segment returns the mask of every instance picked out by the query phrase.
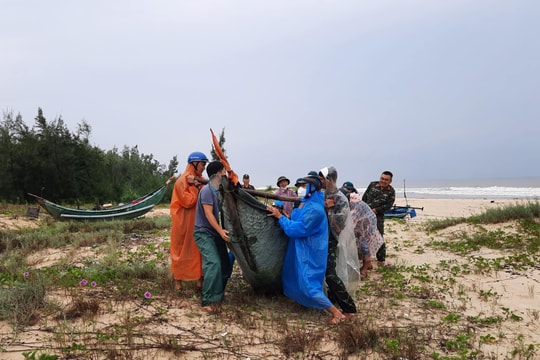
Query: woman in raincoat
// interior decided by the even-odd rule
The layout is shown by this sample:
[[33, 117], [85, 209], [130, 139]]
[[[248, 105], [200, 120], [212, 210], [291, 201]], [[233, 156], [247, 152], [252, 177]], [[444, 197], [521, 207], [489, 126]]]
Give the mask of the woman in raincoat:
[[172, 223], [170, 242], [171, 269], [175, 282], [175, 286], [176, 290], [181, 290], [182, 286], [182, 281], [196, 281], [199, 288], [202, 286], [202, 264], [201, 255], [194, 239], [194, 227], [196, 211], [196, 205], [199, 191], [203, 184], [199, 183], [195, 178], [203, 178], [202, 172], [203, 172], [209, 159], [201, 152], [193, 152], [188, 156], [187, 165], [183, 174], [179, 177], [175, 183], [172, 195], [170, 207], [170, 211]]
[[359, 257], [362, 261], [361, 276], [366, 278], [368, 271], [372, 269], [372, 263], [371, 254], [375, 254], [384, 242], [384, 240], [377, 227], [377, 219], [371, 208], [364, 202], [359, 194], [353, 192], [350, 195], [350, 203], [351, 213], [354, 225], [354, 230], [357, 242], [358, 252]]
[[336, 324], [346, 319], [339, 309], [333, 305], [323, 291], [323, 284], [325, 277], [328, 252], [328, 223], [324, 203], [324, 195], [321, 191], [321, 182], [317, 176], [308, 176], [303, 179], [307, 182], [306, 193], [299, 207], [293, 210], [290, 219], [285, 216], [276, 208], [272, 206], [268, 207], [269, 215], [277, 218], [281, 227], [289, 238], [283, 266], [282, 278], [284, 294], [300, 304], [307, 307], [329, 311], [333, 317], [328, 321], [332, 324]]

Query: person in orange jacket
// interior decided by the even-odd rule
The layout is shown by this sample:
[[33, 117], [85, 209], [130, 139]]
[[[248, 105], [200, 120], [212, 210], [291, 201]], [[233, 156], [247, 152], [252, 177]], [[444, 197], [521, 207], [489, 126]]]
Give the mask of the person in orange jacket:
[[182, 281], [197, 281], [197, 286], [201, 289], [203, 276], [201, 255], [194, 239], [194, 227], [196, 211], [196, 205], [199, 192], [203, 185], [197, 178], [204, 179], [202, 174], [205, 169], [208, 159], [204, 153], [200, 152], [193, 152], [188, 156], [187, 163], [185, 170], [175, 183], [171, 198], [170, 209], [172, 224], [170, 242], [171, 270], [175, 283], [175, 290], [182, 290]]

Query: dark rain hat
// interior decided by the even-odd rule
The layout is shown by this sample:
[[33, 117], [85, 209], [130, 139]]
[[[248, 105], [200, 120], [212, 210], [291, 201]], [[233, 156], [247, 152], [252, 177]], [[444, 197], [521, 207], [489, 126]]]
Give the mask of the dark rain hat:
[[346, 181], [348, 182], [344, 182], [343, 187], [344, 188], [352, 192], [357, 193], [359, 193], [358, 192], [354, 186], [352, 182]]
[[290, 184], [290, 180], [286, 177], [285, 176], [281, 176], [277, 179], [277, 183], [276, 183], [279, 188], [279, 183], [284, 180], [285, 180], [289, 183], [287, 184]]
[[295, 187], [298, 187], [299, 185], [306, 184], [306, 182], [303, 178], [299, 178], [296, 180]]
[[243, 177], [243, 179], [249, 179], [250, 178], [249, 174], [244, 174]]

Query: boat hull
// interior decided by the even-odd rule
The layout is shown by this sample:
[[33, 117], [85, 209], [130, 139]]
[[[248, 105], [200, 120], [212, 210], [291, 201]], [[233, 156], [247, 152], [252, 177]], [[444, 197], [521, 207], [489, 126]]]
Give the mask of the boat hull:
[[172, 179], [169, 179], [165, 184], [156, 190], [144, 196], [125, 204], [105, 209], [94, 210], [86, 209], [77, 209], [62, 206], [36, 195], [28, 194], [35, 197], [40, 206], [44, 209], [54, 218], [61, 221], [71, 220], [78, 221], [93, 221], [116, 220], [128, 220], [140, 217], [152, 210], [154, 206], [161, 201]]
[[222, 188], [226, 190], [222, 192], [222, 219], [225, 228], [229, 230], [229, 235], [231, 240], [230, 247], [241, 269], [245, 279], [255, 291], [269, 294], [282, 292], [282, 268], [286, 250], [289, 239], [285, 234], [274, 217], [269, 217], [266, 206], [248, 193], [239, 188], [232, 186], [228, 179], [223, 179]]

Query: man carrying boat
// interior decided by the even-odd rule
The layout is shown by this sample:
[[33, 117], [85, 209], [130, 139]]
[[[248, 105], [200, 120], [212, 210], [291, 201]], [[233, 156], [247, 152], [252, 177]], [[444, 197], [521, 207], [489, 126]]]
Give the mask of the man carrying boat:
[[[327, 267], [325, 277], [326, 283], [328, 286], [328, 296], [331, 301], [339, 306], [346, 317], [351, 318], [357, 311], [354, 301], [347, 290], [347, 286], [349, 279], [338, 274], [338, 256], [340, 247], [343, 249], [350, 245], [355, 248], [355, 240], [350, 215], [350, 209], [348, 201], [345, 195], [338, 189], [336, 184], [338, 175], [336, 169], [332, 166], [328, 166], [320, 170], [318, 175], [325, 190], [325, 208], [327, 212], [329, 227]], [[358, 264], [357, 252], [350, 255]]]
[[329, 320], [329, 324], [336, 324], [348, 318], [328, 299], [323, 290], [323, 283], [325, 276], [328, 253], [328, 223], [324, 203], [324, 195], [322, 191], [322, 183], [318, 176], [307, 176], [302, 179], [306, 182], [306, 193], [301, 201], [301, 205], [293, 210], [290, 219], [283, 215], [276, 206], [268, 206], [269, 215], [277, 219], [280, 226], [290, 239], [288, 243], [283, 264], [282, 278], [284, 294], [305, 307], [327, 310], [332, 316]]
[[[382, 236], [384, 236], [384, 216], [385, 212], [391, 209], [395, 201], [395, 191], [391, 184], [393, 177], [392, 171], [383, 171], [380, 177], [379, 181], [375, 181], [371, 182], [361, 198], [372, 210], [375, 214], [377, 219], [377, 227]], [[385, 264], [386, 256], [386, 246], [384, 242], [383, 243], [376, 255], [379, 265]]]
[[182, 174], [175, 183], [171, 199], [170, 210], [172, 224], [170, 242], [171, 269], [175, 282], [175, 286], [176, 290], [181, 290], [182, 286], [182, 281], [198, 281], [197, 286], [202, 288], [202, 270], [201, 255], [195, 242], [193, 234], [195, 221], [195, 215], [197, 199], [202, 184], [197, 181], [196, 178], [203, 178], [202, 174], [208, 161], [206, 155], [201, 152], [193, 152], [188, 156], [186, 168]]
[[221, 181], [221, 177], [228, 175], [224, 166], [220, 161], [213, 161], [208, 164], [207, 173], [209, 180], [208, 184], [203, 187], [199, 194], [196, 206], [196, 216], [194, 228], [194, 235], [196, 243], [202, 256], [202, 264], [204, 276], [202, 288], [202, 309], [211, 312], [216, 311], [223, 299], [225, 289], [232, 270], [232, 266], [227, 249], [227, 245], [230, 241], [228, 230], [224, 229], [219, 222], [219, 214], [221, 206], [218, 190]]

